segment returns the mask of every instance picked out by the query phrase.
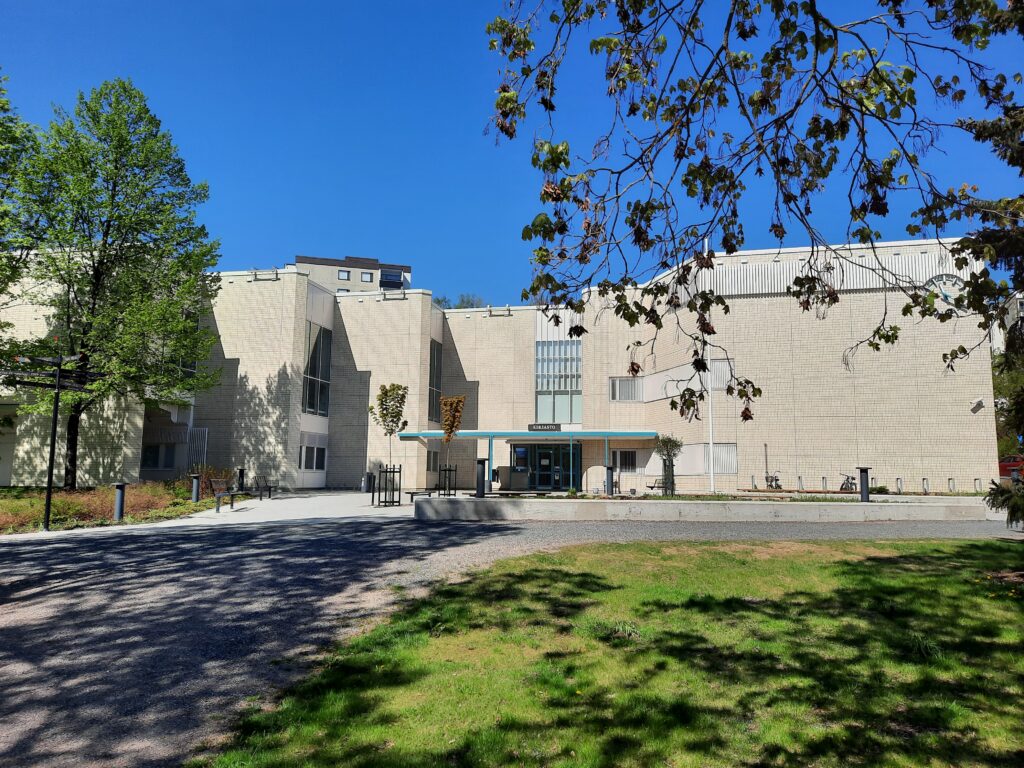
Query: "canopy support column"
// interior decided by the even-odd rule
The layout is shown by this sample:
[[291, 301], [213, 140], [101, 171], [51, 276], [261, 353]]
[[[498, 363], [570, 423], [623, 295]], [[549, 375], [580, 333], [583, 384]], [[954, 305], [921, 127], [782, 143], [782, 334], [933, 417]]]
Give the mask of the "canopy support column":
[[570, 469], [570, 489], [576, 490], [575, 483], [574, 461], [573, 440], [573, 436], [570, 432], [569, 437], [569, 447]]
[[492, 493], [492, 481], [494, 469], [493, 467], [494, 449], [494, 437], [492, 434], [488, 439], [488, 472], [486, 480], [486, 489], [488, 493]]

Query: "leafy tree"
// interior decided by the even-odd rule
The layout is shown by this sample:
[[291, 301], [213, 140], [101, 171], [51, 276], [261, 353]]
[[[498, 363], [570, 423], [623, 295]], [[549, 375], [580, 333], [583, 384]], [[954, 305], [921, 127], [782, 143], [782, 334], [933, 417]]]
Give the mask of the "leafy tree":
[[[4, 87], [6, 77], [0, 77], [0, 309], [4, 308], [10, 290], [22, 276], [27, 253], [33, 244], [26, 237], [23, 214], [18, 205], [16, 192], [21, 171], [27, 159], [38, 147], [37, 137], [33, 128], [21, 120], [11, 106]], [[0, 334], [9, 326], [0, 320]], [[0, 352], [6, 360], [10, 356], [0, 347]]]
[[666, 495], [673, 495], [675, 491], [675, 483], [674, 460], [681, 450], [683, 442], [669, 435], [658, 435], [655, 442], [654, 452], [663, 460], [663, 483]]
[[486, 303], [483, 298], [475, 294], [462, 293], [454, 303], [448, 296], [440, 295], [434, 298], [434, 303], [443, 309], [456, 309], [479, 308], [486, 306]]
[[485, 307], [486, 303], [483, 298], [475, 294], [461, 293], [455, 305], [454, 309], [480, 308]]
[[441, 418], [442, 429], [444, 434], [443, 439], [446, 449], [445, 462], [447, 466], [451, 441], [455, 438], [461, 426], [465, 402], [465, 394], [440, 398]]
[[[23, 227], [16, 201], [15, 189], [20, 170], [26, 159], [36, 148], [36, 135], [32, 128], [21, 120], [12, 108], [4, 87], [6, 77], [0, 77], [0, 311], [7, 305], [4, 299], [11, 288], [21, 277], [24, 261], [30, 244], [23, 239]], [[7, 362], [11, 355], [6, 347], [5, 331], [11, 326], [0, 318], [0, 358]], [[0, 431], [13, 427], [13, 419], [6, 414], [0, 416]]]
[[998, 355], [993, 362], [993, 382], [996, 416], [996, 430], [999, 456], [1021, 452], [1021, 437], [1024, 433], [1024, 367], [1015, 366], [1005, 355]]
[[[20, 296], [48, 309], [51, 335], [24, 343], [24, 351], [69, 354], [78, 360], [69, 378], [85, 389], [61, 395], [67, 410], [65, 487], [76, 488], [80, 423], [84, 413], [116, 395], [148, 402], [186, 403], [193, 393], [216, 382], [217, 371], [196, 367], [195, 361], [207, 359], [215, 337], [201, 322], [218, 287], [217, 277], [208, 271], [217, 263], [218, 245], [196, 221], [196, 207], [208, 199], [207, 185], [192, 182], [171, 137], [148, 107], [144, 94], [129, 81], [117, 79], [79, 96], [73, 112], [60, 110], [19, 174], [16, 203], [25, 220], [25, 238], [36, 247], [24, 265], [25, 282], [36, 286]], [[52, 407], [47, 395], [23, 405], [26, 411], [46, 412]]]
[[382, 428], [389, 440], [389, 467], [392, 462], [392, 437], [408, 425], [408, 421], [404, 419], [404, 409], [409, 390], [407, 386], [394, 383], [387, 385], [381, 385], [376, 397], [377, 406], [369, 405], [369, 412], [375, 423]]
[[990, 508], [1006, 511], [1006, 517], [1007, 527], [1024, 525], [1024, 484], [1018, 482], [1005, 485], [993, 481], [987, 494], [984, 499]]
[[[970, 184], [954, 190], [942, 188], [926, 162], [943, 131], [960, 131], [990, 145], [1003, 161], [1020, 168], [1023, 114], [1010, 88], [1021, 76], [988, 68], [978, 53], [998, 36], [1024, 34], [1024, 2], [1001, 5], [991, 0], [877, 0], [859, 5], [775, 0], [663, 3], [656, 0], [538, 0], [510, 3], [508, 13], [489, 24], [490, 46], [506, 60], [491, 122], [503, 135], [513, 139], [534, 107], [543, 113], [531, 161], [541, 174], [540, 199], [545, 207], [523, 231], [523, 239], [534, 241], [535, 276], [523, 299], [585, 312], [585, 291], [592, 288], [630, 325], [676, 323], [689, 337], [696, 386], [687, 386], [671, 406], [687, 417], [695, 414], [705, 396], [704, 377], [708, 347], [716, 347], [714, 318], [729, 307], [707, 279], [721, 252], [732, 254], [743, 246], [752, 190], [773, 196], [767, 232], [781, 244], [793, 228], [811, 243], [811, 252], [789, 290], [805, 311], [826, 309], [839, 301], [835, 275], [845, 269], [874, 269], [891, 291], [904, 294], [904, 314], [948, 320], [960, 313], [973, 313], [982, 332], [1004, 322], [1011, 288], [996, 279], [988, 267], [1010, 268], [1017, 283], [1024, 275], [1021, 229], [1024, 197], [988, 201]], [[942, 308], [936, 292], [829, 246], [816, 225], [818, 207], [835, 208], [825, 190], [843, 188], [848, 241], [873, 245], [892, 199], [913, 194], [920, 205], [905, 226], [910, 236], [937, 236], [954, 220], [982, 225], [953, 251], [956, 267], [979, 266], [955, 308]], [[591, 115], [593, 150], [573, 153], [557, 115], [563, 69], [587, 54], [601, 59], [607, 112]], [[750, 419], [757, 386], [733, 370], [726, 390], [743, 401], [742, 419]], [[898, 339], [900, 328], [886, 315], [862, 342], [875, 350]], [[961, 346], [943, 355], [948, 366], [971, 351]], [[950, 123], [951, 106], [972, 110], [963, 119]], [[677, 317], [681, 309], [694, 316], [686, 325]], [[569, 334], [580, 336], [587, 328], [576, 324]], [[642, 369], [635, 358], [629, 372]]]

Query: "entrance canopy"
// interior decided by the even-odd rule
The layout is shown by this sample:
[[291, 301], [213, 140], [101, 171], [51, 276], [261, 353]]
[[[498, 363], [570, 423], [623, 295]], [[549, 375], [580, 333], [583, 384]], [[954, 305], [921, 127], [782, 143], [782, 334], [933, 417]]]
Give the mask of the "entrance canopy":
[[[455, 439], [478, 439], [526, 438], [545, 441], [577, 441], [619, 439], [656, 439], [659, 433], [653, 431], [611, 431], [589, 430], [534, 431], [516, 430], [461, 430], [455, 434]], [[397, 435], [402, 440], [443, 439], [444, 433], [441, 429], [416, 432], [402, 432]]]
[[[657, 439], [658, 433], [653, 431], [552, 430], [462, 430], [456, 433], [454, 439], [488, 440], [488, 466], [493, 467], [493, 451], [495, 439], [509, 439], [528, 440], [532, 442], [568, 442], [570, 448], [575, 443], [600, 440], [604, 441], [605, 465], [609, 460], [609, 440], [630, 439], [634, 440]], [[412, 440], [443, 439], [444, 433], [441, 429], [415, 432], [403, 432], [398, 434], [399, 440]]]

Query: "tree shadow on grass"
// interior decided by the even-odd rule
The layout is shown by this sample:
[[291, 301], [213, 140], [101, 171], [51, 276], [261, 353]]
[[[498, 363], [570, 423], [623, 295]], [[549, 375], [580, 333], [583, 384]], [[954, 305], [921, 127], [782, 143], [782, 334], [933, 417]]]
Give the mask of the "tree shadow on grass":
[[[669, 764], [683, 753], [701, 763], [760, 766], [967, 764], [1000, 767], [1024, 765], [1019, 730], [1006, 729], [1024, 710], [1019, 644], [1006, 632], [1008, 623], [1024, 624], [1024, 602], [1008, 594], [991, 596], [986, 573], [1024, 566], [1024, 546], [1003, 542], [969, 542], [830, 564], [841, 586], [827, 592], [793, 591], [774, 598], [690, 594], [636, 605], [630, 620], [599, 622], [588, 611], [620, 588], [611, 576], [553, 566], [514, 571], [488, 570], [410, 604], [386, 625], [343, 648], [322, 673], [291, 692], [280, 709], [248, 718], [224, 764], [243, 755], [256, 755], [253, 766], [357, 766], [364, 768], [578, 764], [600, 766]], [[396, 747], [386, 738], [375, 741], [352, 730], [357, 721], [392, 728], [413, 727], [389, 697], [435, 673], [413, 651], [441, 638], [479, 630], [514, 630], [526, 627], [542, 630], [550, 645], [522, 680], [519, 695], [540, 703], [525, 715], [495, 710], [490, 720], [449, 741], [434, 723], [418, 749]], [[288, 742], [298, 727], [320, 729], [316, 737]], [[1005, 737], [988, 740], [985, 725], [998, 719]], [[695, 679], [722, 692], [718, 697], [689, 687]], [[480, 703], [468, 698], [461, 705], [474, 712]], [[607, 675], [609, 662], [627, 674]], [[550, 644], [550, 637], [569, 637], [565, 645]]]
[[[834, 563], [842, 587], [827, 593], [791, 592], [771, 601], [701, 595], [675, 603], [652, 601], [643, 606], [642, 615], [676, 615], [682, 623], [697, 624], [710, 620], [720, 624], [754, 628], [749, 637], [765, 644], [744, 648], [715, 646], [702, 635], [688, 631], [663, 632], [638, 655], [654, 654], [667, 656], [745, 691], [735, 706], [747, 714], [790, 706], [808, 707], [823, 729], [792, 728], [788, 745], [767, 744], [744, 762], [749, 766], [872, 765], [949, 763], [1008, 767], [1024, 765], [1024, 745], [994, 747], [977, 726], [993, 715], [1019, 719], [1024, 707], [1024, 676], [1018, 663], [1021, 645], [1004, 632], [1024, 625], [1024, 598], [991, 592], [985, 574], [1024, 561], [1024, 548], [1017, 543], [984, 542], [959, 544], [918, 553]], [[1000, 611], [992, 611], [992, 599], [1000, 600]], [[975, 714], [973, 727], [964, 725]]]
[[[575, 633], [584, 612], [617, 587], [601, 575], [552, 567], [534, 567], [513, 572], [484, 571], [463, 582], [438, 587], [428, 598], [412, 602], [386, 624], [344, 646], [319, 674], [290, 691], [276, 711], [252, 714], [242, 724], [224, 765], [255, 749], [261, 756], [253, 765], [322, 767], [339, 765], [378, 768], [441, 766], [538, 766], [576, 757], [577, 751], [589, 753], [592, 764], [604, 766], [656, 764], [666, 753], [659, 734], [691, 730], [690, 749], [710, 752], [726, 742], [716, 731], [721, 712], [694, 704], [686, 695], [647, 691], [647, 683], [665, 671], [664, 664], [656, 662], [636, 671], [624, 690], [601, 680], [588, 656], [573, 648], [543, 652], [518, 694], [544, 700], [541, 719], [517, 717], [494, 711], [492, 725], [476, 729], [447, 744], [437, 733], [431, 736], [437, 747], [413, 752], [351, 736], [350, 725], [357, 720], [364, 724], [391, 724], [395, 718], [385, 710], [390, 695], [433, 674], [409, 652], [437, 639], [478, 630], [540, 629], [560, 637]], [[289, 744], [286, 734], [298, 724], [317, 731], [316, 737]], [[469, 699], [464, 706], [475, 709], [477, 703]], [[435, 685], [447, 684], [439, 676]]]

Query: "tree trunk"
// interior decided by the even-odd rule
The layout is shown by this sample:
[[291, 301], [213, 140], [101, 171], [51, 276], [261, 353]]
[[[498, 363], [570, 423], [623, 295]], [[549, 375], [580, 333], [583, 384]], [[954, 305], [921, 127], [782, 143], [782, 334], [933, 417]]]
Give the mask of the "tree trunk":
[[83, 409], [77, 402], [73, 407], [68, 417], [66, 433], [66, 449], [64, 475], [64, 490], [77, 490], [77, 474], [80, 425]]

